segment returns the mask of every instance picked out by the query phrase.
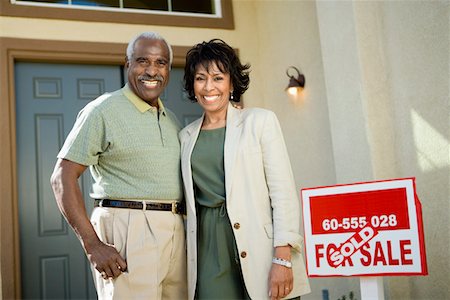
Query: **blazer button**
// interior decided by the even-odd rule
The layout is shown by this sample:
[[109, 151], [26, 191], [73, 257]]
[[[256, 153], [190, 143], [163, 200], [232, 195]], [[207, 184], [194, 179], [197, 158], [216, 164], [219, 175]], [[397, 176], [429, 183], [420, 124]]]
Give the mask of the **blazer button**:
[[245, 258], [247, 255], [246, 251], [242, 251], [240, 255], [241, 255], [242, 258]]
[[234, 223], [233, 227], [236, 229], [239, 229], [240, 228], [240, 224], [238, 223]]

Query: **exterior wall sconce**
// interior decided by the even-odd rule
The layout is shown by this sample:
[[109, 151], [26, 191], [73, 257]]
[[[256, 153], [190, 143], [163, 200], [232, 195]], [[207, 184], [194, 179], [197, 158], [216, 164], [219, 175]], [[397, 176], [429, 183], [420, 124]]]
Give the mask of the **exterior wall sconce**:
[[[305, 76], [302, 74], [300, 72], [296, 67], [292, 66], [291, 66], [287, 69], [286, 73], [289, 78], [290, 78], [289, 83], [286, 89], [287, 92], [291, 95], [296, 95], [300, 93], [303, 89], [305, 85]], [[297, 73], [297, 77], [294, 77], [294, 75], [290, 75], [289, 72], [291, 69], [296, 71]]]

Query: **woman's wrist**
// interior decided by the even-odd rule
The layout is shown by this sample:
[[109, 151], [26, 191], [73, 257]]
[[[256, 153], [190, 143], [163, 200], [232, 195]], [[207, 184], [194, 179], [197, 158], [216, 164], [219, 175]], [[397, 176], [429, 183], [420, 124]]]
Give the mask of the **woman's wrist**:
[[290, 260], [280, 259], [282, 258], [273, 257], [272, 262], [272, 263], [283, 266], [288, 268], [292, 268], [292, 264]]
[[279, 246], [275, 247], [274, 256], [276, 258], [282, 259], [288, 261], [292, 260], [291, 259], [291, 248], [293, 248], [289, 245], [285, 245], [287, 246]]

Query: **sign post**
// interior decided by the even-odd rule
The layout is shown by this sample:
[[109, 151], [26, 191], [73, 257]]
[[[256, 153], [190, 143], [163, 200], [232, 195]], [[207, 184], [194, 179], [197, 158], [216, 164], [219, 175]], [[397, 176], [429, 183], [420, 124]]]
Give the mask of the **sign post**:
[[362, 299], [384, 299], [382, 276], [398, 276], [427, 275], [427, 270], [420, 202], [416, 195], [415, 190], [414, 178], [399, 179], [302, 189], [302, 201], [307, 271], [310, 277], [353, 276], [360, 276], [361, 294]]
[[378, 300], [385, 300], [384, 295], [383, 278], [381, 277], [360, 277], [360, 279], [361, 299], [367, 300], [371, 299]]

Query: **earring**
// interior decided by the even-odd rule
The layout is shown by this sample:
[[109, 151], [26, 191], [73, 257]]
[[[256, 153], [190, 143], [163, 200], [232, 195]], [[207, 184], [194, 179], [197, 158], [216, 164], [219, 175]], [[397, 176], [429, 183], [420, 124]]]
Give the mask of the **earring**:
[[233, 90], [230, 94], [230, 100], [233, 100], [234, 99]]

